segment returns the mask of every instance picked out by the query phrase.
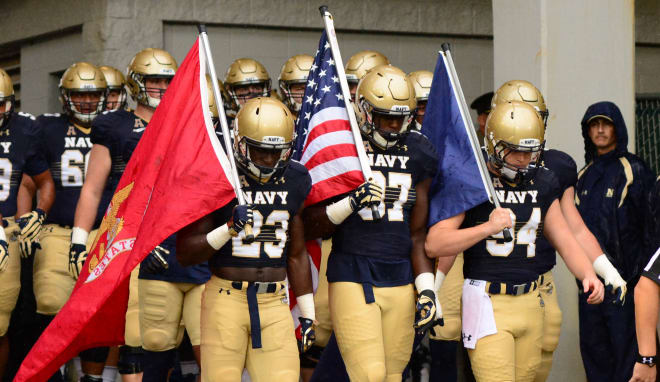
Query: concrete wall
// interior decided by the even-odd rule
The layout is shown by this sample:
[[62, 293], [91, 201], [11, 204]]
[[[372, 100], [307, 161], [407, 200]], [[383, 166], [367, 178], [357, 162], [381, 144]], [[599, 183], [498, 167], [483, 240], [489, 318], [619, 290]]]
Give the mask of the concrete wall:
[[[437, 52], [442, 42], [450, 42], [454, 48], [454, 55], [457, 68], [461, 76], [466, 98], [470, 100], [489, 90], [493, 83], [492, 50], [492, 41], [487, 39], [461, 38], [403, 35], [394, 33], [372, 33], [338, 32], [338, 39], [342, 55], [345, 61], [353, 54], [364, 49], [374, 49], [386, 55], [392, 63], [407, 72], [424, 69], [433, 71], [437, 58]], [[218, 75], [223, 79], [227, 69], [233, 60], [243, 57], [255, 58], [265, 65], [271, 77], [273, 89], [277, 87], [277, 80], [282, 66], [287, 59], [296, 54], [313, 54], [317, 49], [321, 31], [280, 30], [223, 26], [209, 27], [209, 37]], [[178, 25], [166, 24], [164, 28], [164, 48], [173, 54], [180, 63], [197, 37], [197, 28], [193, 25]]]

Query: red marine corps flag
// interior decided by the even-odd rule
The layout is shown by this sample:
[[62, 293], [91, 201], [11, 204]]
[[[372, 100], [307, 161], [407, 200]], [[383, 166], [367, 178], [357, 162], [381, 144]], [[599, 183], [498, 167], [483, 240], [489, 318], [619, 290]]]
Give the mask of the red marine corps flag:
[[69, 300], [39, 339], [21, 366], [14, 381], [45, 381], [63, 364], [82, 350], [93, 347], [123, 344], [130, 273], [156, 245], [181, 228], [230, 202], [236, 196], [229, 177], [230, 164], [216, 136], [210, 119], [206, 83], [206, 56], [199, 38], [181, 65], [139, 143], [121, 179], [106, 213], [84, 267]]

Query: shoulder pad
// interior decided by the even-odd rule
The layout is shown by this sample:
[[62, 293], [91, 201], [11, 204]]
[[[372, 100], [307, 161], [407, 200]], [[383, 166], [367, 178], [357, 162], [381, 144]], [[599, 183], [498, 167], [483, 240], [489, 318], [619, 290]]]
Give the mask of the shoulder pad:
[[61, 113], [45, 113], [41, 115], [42, 117], [51, 118], [57, 118], [61, 117]]

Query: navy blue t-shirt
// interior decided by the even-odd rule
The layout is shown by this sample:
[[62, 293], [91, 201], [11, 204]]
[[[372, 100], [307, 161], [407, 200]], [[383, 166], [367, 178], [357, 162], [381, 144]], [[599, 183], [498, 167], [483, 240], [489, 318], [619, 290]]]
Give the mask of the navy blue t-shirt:
[[7, 120], [0, 129], [0, 212], [3, 217], [14, 217], [17, 212], [17, 196], [23, 173], [32, 176], [40, 174], [48, 170], [48, 166], [38, 146], [38, 132], [35, 125], [35, 119], [32, 115], [21, 112], [12, 112]]
[[[311, 178], [306, 168], [297, 161], [291, 160], [280, 179], [273, 182], [261, 184], [239, 171], [239, 176], [246, 198], [247, 203], [253, 206], [254, 219], [253, 232], [255, 239], [253, 243], [247, 244], [243, 242], [245, 235], [244, 230], [213, 255], [209, 262], [210, 267], [246, 267], [255, 268], [270, 267], [281, 268], [286, 267], [286, 261], [290, 240], [289, 226], [291, 221], [301, 208], [311, 189]], [[214, 220], [218, 226], [230, 220], [232, 209], [238, 203], [234, 200], [214, 213]]]
[[[37, 118], [36, 123], [39, 134], [39, 150], [43, 153], [50, 169], [55, 185], [55, 201], [45, 221], [46, 224], [58, 224], [64, 226], [73, 226], [76, 207], [86, 174], [89, 157], [92, 145], [90, 135], [91, 129], [78, 126], [70, 122], [68, 116], [57, 113], [55, 114], [44, 114]], [[112, 189], [106, 184], [93, 226], [98, 227], [103, 217], [107, 205], [112, 197]]]
[[410, 215], [416, 201], [416, 185], [426, 179], [433, 178], [437, 170], [437, 155], [435, 149], [425, 136], [418, 132], [414, 131], [408, 134], [404, 140], [388, 150], [382, 150], [367, 144], [367, 153], [375, 180], [384, 188], [384, 201], [378, 207], [382, 219], [373, 221], [371, 209], [363, 209], [350, 216], [341, 224], [337, 226], [332, 238], [332, 250], [328, 261], [327, 276], [330, 282], [347, 282], [368, 283], [378, 287], [401, 286], [412, 282], [413, 274], [410, 256], [412, 247], [410, 228]]
[[[473, 279], [497, 282], [519, 284], [535, 280], [540, 276], [535, 263], [537, 239], [543, 235], [543, 226], [546, 214], [550, 206], [559, 196], [558, 180], [549, 170], [541, 167], [534, 178], [528, 182], [517, 186], [512, 185], [491, 174], [495, 191], [502, 208], [508, 208], [512, 210], [515, 216], [514, 229], [514, 239], [509, 243], [504, 242], [502, 232], [481, 241], [464, 251], [464, 277]], [[485, 202], [466, 212], [461, 228], [468, 228], [487, 222], [490, 214], [494, 208], [490, 202]]]
[[[559, 192], [558, 196], [560, 200], [567, 188], [574, 187], [577, 181], [577, 169], [576, 164], [572, 158], [567, 154], [558, 150], [550, 149], [544, 151], [542, 166], [548, 169], [554, 174], [558, 181]], [[536, 259], [535, 266], [539, 274], [543, 274], [551, 270], [556, 265], [556, 251], [544, 235], [539, 235], [536, 244]]]
[[[156, 280], [171, 282], [201, 284], [205, 283], [209, 280], [211, 275], [207, 262], [186, 267], [182, 266], [178, 261], [176, 257], [176, 234], [172, 234], [159, 245], [163, 248], [168, 250], [169, 254], [166, 259], [169, 265], [167, 270], [159, 274], [153, 274], [145, 271], [143, 266], [139, 269], [139, 279]], [[124, 164], [128, 163], [146, 128], [140, 127], [135, 127], [124, 140], [121, 156], [121, 160]], [[148, 128], [148, 125], [144, 127]]]

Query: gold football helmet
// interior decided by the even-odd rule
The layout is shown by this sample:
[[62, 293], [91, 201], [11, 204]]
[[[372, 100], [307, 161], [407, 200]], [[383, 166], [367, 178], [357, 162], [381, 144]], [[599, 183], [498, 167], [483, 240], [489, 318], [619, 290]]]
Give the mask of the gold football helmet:
[[[369, 140], [373, 144], [382, 149], [387, 149], [395, 145], [400, 138], [407, 132], [409, 125], [412, 121], [417, 103], [415, 97], [413, 85], [404, 72], [393, 66], [380, 66], [367, 74], [360, 81], [356, 91], [356, 97], [355, 108], [359, 126], [362, 132]], [[398, 119], [401, 127], [398, 132], [387, 131], [380, 126], [382, 119]]]
[[387, 57], [380, 53], [375, 51], [365, 50], [366, 51], [361, 51], [353, 55], [347, 62], [345, 73], [348, 82], [357, 84], [361, 78], [365, 76], [371, 69], [381, 65], [389, 65], [390, 63]]
[[[107, 83], [108, 90], [108, 94], [106, 98], [106, 110], [114, 110], [126, 107], [127, 95], [125, 85], [126, 83], [124, 75], [116, 68], [109, 66], [100, 66], [99, 68], [103, 73]], [[116, 92], [116, 99], [111, 100], [115, 95]]]
[[4, 111], [0, 115], [0, 127], [2, 127], [8, 119], [10, 115], [14, 108], [15, 98], [13, 86], [11, 78], [3, 69], [0, 69], [0, 105], [4, 105]]
[[247, 58], [241, 58], [234, 61], [229, 67], [226, 74], [224, 83], [228, 93], [238, 109], [248, 100], [257, 97], [269, 97], [271, 88], [271, 79], [265, 67], [259, 62], [253, 59]]
[[[162, 78], [171, 80], [174, 76], [178, 67], [176, 60], [165, 50], [153, 48], [147, 48], [137, 53], [132, 60], [127, 69], [127, 84], [132, 98], [137, 102], [146, 106], [154, 109], [158, 106], [163, 95], [167, 89], [151, 88], [147, 88], [146, 84], [146, 80], [150, 78], [158, 79]], [[160, 93], [156, 98], [149, 94]]]
[[[539, 164], [545, 142], [544, 138], [545, 128], [543, 121], [535, 108], [524, 102], [513, 101], [497, 104], [491, 112], [486, 122], [485, 133], [485, 142], [489, 161], [498, 172], [509, 182], [518, 183], [532, 179]], [[513, 153], [522, 153], [529, 153], [529, 163], [519, 162], [520, 165], [507, 162], [507, 156]]]
[[[281, 97], [289, 108], [296, 113], [300, 111], [304, 94], [304, 89], [312, 65], [314, 61], [314, 57], [302, 54], [304, 55], [296, 55], [288, 59], [281, 69], [279, 80], [279, 86]], [[302, 91], [298, 91], [292, 94], [291, 86], [297, 84], [302, 84]]]
[[234, 131], [235, 136], [234, 143], [234, 153], [237, 166], [249, 176], [259, 182], [264, 183], [277, 180], [281, 176], [289, 162], [294, 138], [294, 119], [291, 113], [283, 103], [271, 97], [257, 97], [247, 101], [237, 114]]
[[541, 116], [546, 127], [549, 113], [542, 94], [532, 83], [524, 80], [512, 80], [504, 83], [495, 93], [491, 101], [491, 109], [500, 103], [505, 103], [511, 101], [519, 101], [527, 103], [534, 107]]
[[415, 124], [414, 129], [421, 130], [422, 125], [425, 114], [426, 107], [431, 88], [433, 76], [432, 72], [424, 70], [408, 73], [408, 78], [412, 83], [415, 91], [415, 95], [417, 102], [417, 107], [415, 113]]
[[61, 78], [59, 83], [60, 97], [65, 113], [82, 125], [89, 126], [96, 116], [103, 111], [107, 88], [107, 82], [103, 73], [98, 67], [86, 62], [79, 62], [72, 65], [65, 71]]
[[[206, 82], [207, 86], [209, 107], [212, 115], [212, 119], [214, 123], [217, 123], [219, 118], [219, 112], [212, 87], [211, 78], [209, 74], [206, 74]], [[229, 107], [231, 107], [231, 104], [228, 104], [229, 98], [223, 83], [218, 79], [218, 84], [221, 95], [222, 98], [226, 116], [230, 117], [227, 112]], [[235, 113], [232, 117], [231, 118], [235, 117]]]

